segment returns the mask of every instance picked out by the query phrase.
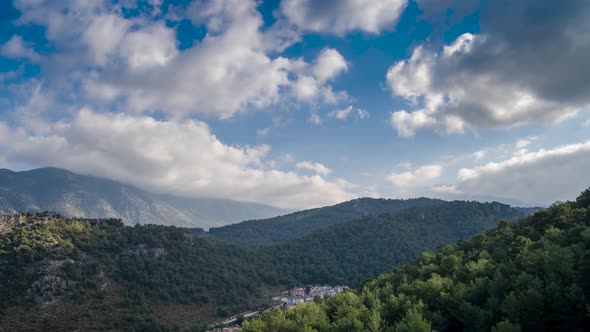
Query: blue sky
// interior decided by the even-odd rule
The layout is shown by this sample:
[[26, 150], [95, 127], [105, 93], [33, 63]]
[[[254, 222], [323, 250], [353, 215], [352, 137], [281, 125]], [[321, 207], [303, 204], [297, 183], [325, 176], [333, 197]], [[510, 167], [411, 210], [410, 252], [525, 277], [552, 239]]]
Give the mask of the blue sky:
[[426, 0], [325, 1], [293, 0], [269, 1], [234, 0], [202, 1], [67, 1], [17, 0], [0, 3], [0, 167], [19, 170], [50, 165], [127, 182], [149, 190], [193, 196], [210, 196], [265, 203], [288, 208], [304, 208], [335, 203], [361, 196], [386, 197], [436, 196], [451, 199], [500, 199], [538, 205], [571, 198], [590, 185], [585, 176], [590, 165], [590, 62], [590, 5], [585, 1], [492, 1]]

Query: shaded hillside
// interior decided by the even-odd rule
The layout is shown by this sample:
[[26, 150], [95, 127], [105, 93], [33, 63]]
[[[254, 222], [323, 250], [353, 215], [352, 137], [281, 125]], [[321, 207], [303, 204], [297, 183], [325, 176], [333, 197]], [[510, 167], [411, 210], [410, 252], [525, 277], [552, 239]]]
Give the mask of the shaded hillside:
[[0, 170], [0, 213], [55, 211], [63, 215], [91, 218], [119, 218], [130, 224], [160, 224], [206, 228], [238, 222], [250, 218], [267, 218], [285, 213], [288, 211], [258, 204], [244, 203], [228, 200], [204, 198], [185, 198], [166, 195], [153, 194], [119, 182], [90, 176], [79, 175], [65, 170], [53, 168], [42, 168], [28, 171], [16, 172], [5, 169]]
[[495, 225], [501, 219], [514, 220], [523, 215], [520, 211], [507, 205], [499, 203], [485, 203], [456, 201], [432, 206], [409, 208], [396, 213], [369, 216], [362, 219], [336, 225], [318, 231], [302, 238], [272, 247], [273, 264], [281, 270], [291, 270], [288, 276], [295, 282], [311, 283], [324, 282], [332, 284], [346, 284], [355, 287], [365, 280], [374, 277], [392, 267], [408, 262], [424, 251], [435, 250], [438, 246], [469, 237]]
[[365, 283], [361, 289], [341, 294], [329, 299], [299, 306], [284, 312], [265, 313], [261, 318], [245, 323], [245, 332], [296, 331], [538, 331], [585, 331], [590, 323], [590, 190], [586, 190], [576, 201], [558, 204], [515, 223], [502, 222], [498, 226], [470, 239], [446, 246], [434, 253], [425, 253], [418, 259]]
[[445, 203], [441, 200], [425, 198], [409, 199], [405, 200], [383, 199], [361, 198], [331, 206], [301, 211], [286, 215], [262, 220], [251, 220], [218, 228], [211, 228], [207, 235], [208, 239], [218, 242], [243, 246], [268, 245], [302, 237], [317, 230], [370, 215], [389, 213], [412, 207], [439, 205]]

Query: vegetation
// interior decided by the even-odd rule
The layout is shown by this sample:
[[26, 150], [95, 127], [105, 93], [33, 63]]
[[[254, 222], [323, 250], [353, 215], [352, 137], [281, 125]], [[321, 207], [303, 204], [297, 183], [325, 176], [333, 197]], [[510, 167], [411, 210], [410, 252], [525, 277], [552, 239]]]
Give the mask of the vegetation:
[[280, 284], [310, 284], [319, 283], [342, 284], [358, 287], [363, 281], [375, 277], [393, 267], [410, 261], [425, 251], [434, 250], [441, 245], [469, 237], [496, 225], [501, 218], [515, 220], [521, 215], [519, 211], [506, 205], [498, 203], [482, 203], [457, 201], [431, 206], [410, 208], [394, 214], [385, 214], [374, 216], [369, 216], [359, 220], [340, 224], [321, 230], [302, 238], [271, 247], [271, 264], [277, 271], [290, 271], [282, 277], [290, 278], [281, 280]]
[[586, 190], [575, 202], [560, 203], [515, 223], [501, 222], [498, 226], [468, 240], [445, 246], [434, 253], [425, 253], [411, 263], [397, 268], [365, 283], [359, 290], [339, 294], [335, 297], [309, 304], [304, 304], [285, 311], [266, 312], [262, 317], [245, 323], [245, 331], [452, 331], [456, 330], [475, 331], [583, 331], [590, 323], [590, 190]]
[[210, 228], [207, 239], [217, 242], [248, 247], [281, 243], [308, 235], [318, 230], [371, 215], [397, 212], [407, 208], [440, 205], [446, 201], [424, 198], [402, 200], [382, 199], [362, 198], [331, 206], [301, 211], [278, 217], [260, 220], [252, 220], [217, 228]]
[[[51, 214], [38, 214], [23, 217], [24, 222], [16, 224], [10, 231], [0, 234], [0, 311], [16, 306], [57, 305], [89, 301], [103, 303], [105, 298], [116, 296], [115, 305], [106, 310], [128, 309], [130, 315], [123, 316], [118, 324], [128, 325], [145, 324], [146, 304], [160, 304], [205, 306], [211, 300], [221, 315], [252, 306], [251, 302], [261, 281], [258, 266], [251, 263], [258, 261], [248, 253], [232, 247], [215, 245], [196, 237], [189, 229], [152, 225], [129, 227], [114, 219], [92, 220], [67, 219]], [[89, 309], [99, 311], [100, 305]]]
[[494, 225], [500, 218], [515, 218], [520, 212], [500, 203], [453, 202], [404, 210], [397, 213], [366, 217], [360, 220], [337, 224], [301, 238], [280, 244], [251, 248], [224, 245], [204, 240], [200, 230], [152, 225], [129, 227], [115, 219], [92, 220], [61, 217], [51, 213], [14, 216], [0, 222], [0, 312], [0, 328], [19, 329], [12, 324], [20, 321], [44, 330], [56, 325], [61, 329], [140, 329], [145, 326], [188, 328], [202, 321], [225, 316], [266, 304], [270, 291], [297, 285], [320, 283], [343, 283], [357, 287], [365, 280], [416, 257], [423, 251], [474, 234]]

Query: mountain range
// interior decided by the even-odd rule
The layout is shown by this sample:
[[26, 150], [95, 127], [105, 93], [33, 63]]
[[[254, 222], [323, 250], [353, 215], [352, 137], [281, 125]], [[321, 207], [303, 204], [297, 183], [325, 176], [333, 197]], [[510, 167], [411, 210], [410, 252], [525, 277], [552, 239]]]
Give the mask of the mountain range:
[[205, 198], [193, 198], [151, 193], [132, 186], [115, 181], [91, 176], [77, 174], [63, 169], [47, 167], [25, 171], [16, 172], [6, 169], [0, 169], [0, 213], [5, 214], [20, 212], [35, 212], [50, 211], [59, 213], [65, 216], [73, 216], [85, 218], [119, 218], [129, 224], [159, 224], [206, 229], [239, 222], [243, 220], [267, 218], [287, 213], [291, 211], [260, 204], [239, 202], [225, 199]]
[[201, 330], [192, 328], [214, 319], [256, 308], [268, 308], [270, 295], [293, 286], [331, 283], [358, 287], [366, 280], [417, 257], [422, 252], [475, 234], [493, 226], [501, 219], [515, 219], [523, 214], [518, 209], [499, 203], [433, 201], [428, 205], [400, 208], [396, 212], [365, 215], [366, 210], [378, 211], [373, 205], [393, 206], [408, 202], [388, 202], [380, 200], [361, 200], [360, 218], [327, 225], [341, 208], [355, 206], [355, 201], [314, 211], [315, 218], [321, 213], [327, 219], [316, 219], [316, 223], [323, 226], [306, 234], [292, 233], [289, 238], [266, 245], [238, 247], [212, 241], [203, 230], [157, 225], [127, 226], [117, 219], [95, 219], [65, 218], [53, 213], [23, 214], [0, 217], [0, 329], [15, 330], [33, 326], [39, 330]]

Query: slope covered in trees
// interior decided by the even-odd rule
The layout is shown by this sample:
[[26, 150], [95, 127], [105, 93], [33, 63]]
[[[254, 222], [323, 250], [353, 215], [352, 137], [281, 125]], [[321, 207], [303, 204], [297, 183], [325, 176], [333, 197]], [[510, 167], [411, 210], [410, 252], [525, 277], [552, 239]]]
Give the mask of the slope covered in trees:
[[459, 331], [583, 331], [590, 323], [590, 190], [586, 190], [576, 201], [557, 204], [515, 223], [501, 222], [498, 226], [470, 239], [443, 247], [434, 253], [425, 253], [411, 263], [394, 269], [363, 285], [359, 290], [344, 293], [332, 298], [298, 306], [286, 311], [267, 312], [261, 318], [245, 323], [245, 331]]
[[57, 329], [61, 330], [88, 329], [136, 329], [145, 326], [156, 327], [160, 325], [187, 327], [204, 319], [253, 306], [262, 275], [259, 271], [264, 262], [253, 257], [253, 253], [230, 247], [212, 244], [195, 236], [194, 231], [170, 226], [149, 225], [129, 227], [114, 219], [90, 220], [68, 219], [52, 214], [4, 216], [0, 231], [0, 329], [17, 330], [27, 327], [34, 330]]
[[332, 226], [317, 233], [281, 244], [251, 248], [242, 248], [210, 242], [200, 237], [202, 231], [168, 226], [147, 225], [130, 227], [114, 219], [92, 220], [65, 218], [53, 214], [21, 215], [3, 218], [0, 223], [0, 328], [12, 330], [25, 326], [33, 326], [38, 329], [138, 329], [142, 327], [188, 328], [195, 324], [255, 307], [269, 299], [269, 291], [303, 284], [336, 282], [356, 285], [437, 245], [470, 235], [491, 226], [499, 219], [515, 217], [519, 211], [498, 203], [455, 202], [434, 206], [408, 209], [395, 214], [386, 214]]
[[302, 283], [306, 284], [319, 283], [344, 284], [356, 287], [368, 278], [372, 278], [393, 267], [407, 262], [416, 257], [424, 251], [433, 250], [441, 245], [469, 237], [495, 225], [502, 218], [515, 220], [522, 215], [520, 211], [504, 204], [455, 201], [431, 206], [409, 208], [399, 212], [365, 217], [361, 219], [328, 227], [301, 238], [270, 247], [272, 265], [280, 270], [290, 272], [283, 277], [291, 278], [280, 282], [289, 284]]
[[210, 228], [207, 238], [216, 242], [246, 246], [268, 245], [283, 242], [302, 237], [321, 229], [371, 215], [396, 212], [407, 208], [440, 205], [446, 202], [438, 199], [421, 198], [404, 200], [361, 198], [331, 206], [301, 211], [286, 215], [262, 220], [252, 220], [217, 228]]

